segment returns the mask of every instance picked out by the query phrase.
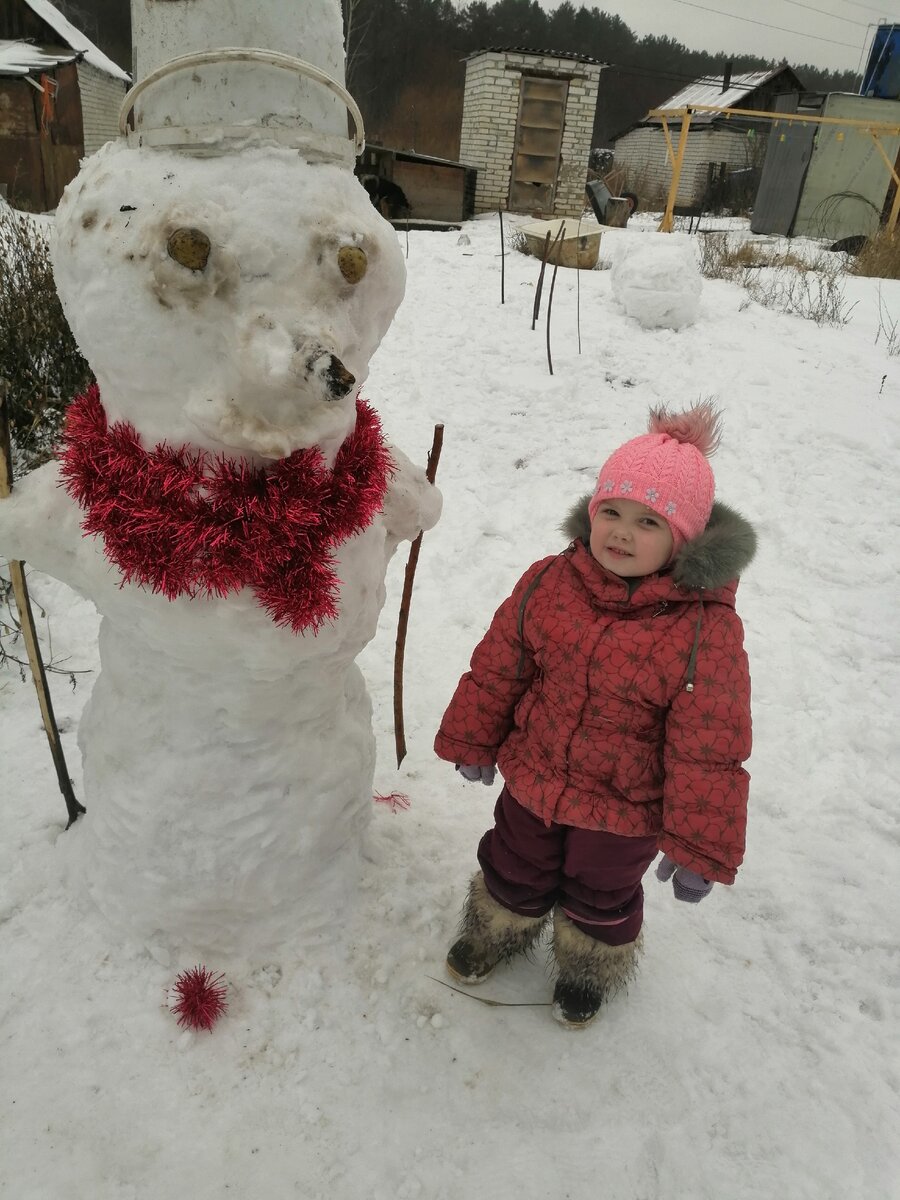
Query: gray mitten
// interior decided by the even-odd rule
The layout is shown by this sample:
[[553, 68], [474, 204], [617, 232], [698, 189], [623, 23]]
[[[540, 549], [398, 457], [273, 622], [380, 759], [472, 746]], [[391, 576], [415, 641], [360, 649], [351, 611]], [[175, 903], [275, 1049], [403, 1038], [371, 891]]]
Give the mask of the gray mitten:
[[462, 775], [464, 779], [470, 782], [480, 782], [486, 786], [490, 786], [494, 783], [495, 775], [495, 766], [469, 766], [457, 764], [455, 769]]
[[678, 865], [665, 854], [656, 871], [656, 877], [663, 882], [667, 882], [671, 877], [675, 899], [689, 903], [698, 903], [709, 894], [713, 887], [713, 882], [705, 879], [696, 873]]

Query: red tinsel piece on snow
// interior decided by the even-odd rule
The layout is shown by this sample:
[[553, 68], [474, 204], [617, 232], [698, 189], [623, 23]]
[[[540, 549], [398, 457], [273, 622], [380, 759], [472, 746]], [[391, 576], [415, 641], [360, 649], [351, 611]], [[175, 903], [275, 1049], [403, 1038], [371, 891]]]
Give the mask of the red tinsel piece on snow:
[[171, 1011], [179, 1017], [178, 1025], [194, 1029], [205, 1029], [211, 1032], [216, 1020], [227, 1012], [227, 990], [222, 973], [214, 977], [202, 964], [180, 974], [173, 985], [172, 994], [178, 999], [171, 1007]]
[[339, 587], [334, 548], [368, 526], [382, 506], [392, 465], [375, 411], [357, 397], [355, 430], [344, 440], [329, 471], [318, 447], [306, 448], [262, 468], [189, 446], [173, 447], [164, 442], [147, 451], [130, 422], [108, 423], [96, 384], [69, 405], [60, 453], [61, 475], [66, 491], [86, 512], [81, 526], [86, 534], [103, 537], [106, 557], [120, 569], [123, 584], [133, 583], [169, 597], [224, 596], [249, 586], [274, 621], [297, 632], [318, 628], [338, 614]]
[[375, 792], [373, 798], [375, 803], [383, 804], [389, 808], [391, 812], [395, 814], [399, 811], [405, 811], [409, 809], [411, 805], [411, 801], [409, 796], [400, 792], [393, 792], [389, 794], [383, 794]]

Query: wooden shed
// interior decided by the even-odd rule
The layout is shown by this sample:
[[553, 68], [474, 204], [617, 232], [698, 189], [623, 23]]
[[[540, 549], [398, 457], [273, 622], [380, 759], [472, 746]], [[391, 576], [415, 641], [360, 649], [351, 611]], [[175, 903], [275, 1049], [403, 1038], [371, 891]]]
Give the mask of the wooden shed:
[[77, 172], [80, 160], [117, 135], [118, 112], [129, 83], [129, 76], [85, 37], [47, 0], [0, 0], [0, 193], [15, 207], [32, 211], [54, 210], [64, 189]]
[[385, 217], [391, 220], [400, 220], [411, 227], [457, 225], [473, 216], [477, 171], [455, 161], [368, 143], [357, 164], [356, 173], [370, 191], [373, 201]]

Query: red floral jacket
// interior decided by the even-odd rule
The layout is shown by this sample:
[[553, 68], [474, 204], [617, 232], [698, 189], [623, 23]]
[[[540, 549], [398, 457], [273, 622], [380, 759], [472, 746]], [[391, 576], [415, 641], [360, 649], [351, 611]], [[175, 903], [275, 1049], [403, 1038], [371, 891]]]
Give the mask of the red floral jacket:
[[704, 534], [683, 548], [671, 571], [643, 578], [630, 596], [626, 581], [600, 567], [581, 537], [560, 554], [533, 564], [498, 610], [442, 720], [434, 748], [441, 758], [464, 765], [497, 765], [517, 801], [544, 821], [632, 836], [658, 834], [659, 847], [677, 863], [715, 881], [730, 884], [743, 857], [749, 776], [742, 766], [751, 750], [750, 683], [741, 622], [735, 611], [736, 575], [755, 550], [755, 535], [743, 517], [717, 503]]

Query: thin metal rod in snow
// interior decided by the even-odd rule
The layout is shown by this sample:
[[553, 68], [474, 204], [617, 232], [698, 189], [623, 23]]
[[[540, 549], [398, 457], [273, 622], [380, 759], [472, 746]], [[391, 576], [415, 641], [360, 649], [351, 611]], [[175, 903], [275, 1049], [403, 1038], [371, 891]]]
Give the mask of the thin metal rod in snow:
[[556, 236], [550, 245], [551, 234], [548, 229], [545, 239], [540, 271], [536, 289], [533, 313], [532, 330], [534, 330], [539, 316], [542, 291], [547, 261], [554, 250], [557, 242], [561, 237], [564, 230], [564, 222], [558, 231]]
[[532, 321], [532, 332], [535, 328], [539, 313], [541, 293], [544, 275], [551, 237], [549, 229], [545, 236], [544, 244], [541, 259], [541, 266], [535, 292]]
[[502, 209], [498, 209], [500, 230], [501, 250], [501, 304], [505, 304], [505, 243], [504, 238], [503, 215]]
[[[395, 647], [394, 668], [394, 707], [395, 745], [398, 769], [407, 751], [405, 736], [403, 701], [403, 673], [405, 648], [413, 583], [423, 536], [421, 531], [412, 543], [405, 573]], [[443, 441], [443, 423], [434, 426], [433, 440], [426, 467], [426, 477], [429, 483], [434, 484]]]
[[556, 277], [560, 260], [562, 247], [562, 240], [557, 241], [555, 258], [548, 300], [546, 326], [546, 343], [549, 372], [552, 377], [553, 370], [550, 341], [550, 332], [552, 303]]
[[[67, 830], [85, 810], [75, 796], [69, 775], [52, 706], [50, 692], [41, 655], [22, 561], [9, 560], [8, 565], [21, 627], [44, 726], [56, 770], [59, 787], [65, 801], [68, 815]], [[9, 418], [8, 413], [8, 384], [0, 379], [0, 502], [11, 494], [13, 482]]]
[[576, 323], [577, 335], [578, 355], [582, 354], [580, 323], [580, 273], [581, 269], [578, 257], [580, 245], [582, 216], [579, 215], [576, 246]]

